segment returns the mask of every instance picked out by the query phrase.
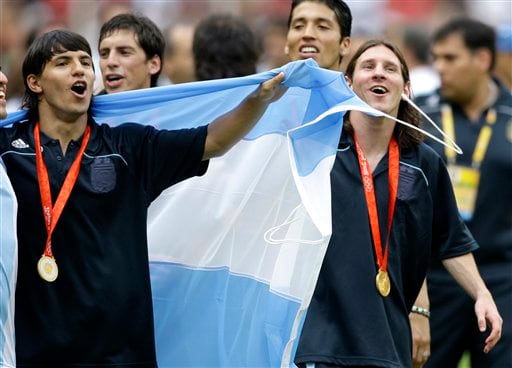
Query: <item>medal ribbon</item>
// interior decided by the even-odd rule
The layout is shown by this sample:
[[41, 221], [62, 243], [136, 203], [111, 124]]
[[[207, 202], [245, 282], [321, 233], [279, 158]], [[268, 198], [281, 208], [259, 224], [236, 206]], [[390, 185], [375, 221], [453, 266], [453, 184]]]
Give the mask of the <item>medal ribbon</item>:
[[388, 212], [387, 231], [385, 247], [383, 250], [380, 231], [377, 207], [373, 177], [370, 166], [354, 134], [354, 138], [363, 185], [368, 211], [374, 248], [377, 259], [377, 264], [380, 271], [387, 272], [388, 254], [388, 246], [397, 195], [399, 176], [399, 149], [398, 144], [394, 136], [390, 140], [388, 151], [388, 179], [389, 199]]
[[39, 122], [36, 122], [34, 129], [35, 148], [36, 158], [36, 166], [38, 182], [47, 232], [47, 238], [44, 252], [44, 256], [53, 257], [51, 245], [51, 236], [58, 220], [74, 186], [78, 177], [80, 170], [80, 166], [83, 155], [90, 136], [90, 126], [87, 124], [79, 151], [70, 168], [67, 174], [54, 206], [52, 206], [52, 200], [47, 168], [44, 162], [41, 150]]

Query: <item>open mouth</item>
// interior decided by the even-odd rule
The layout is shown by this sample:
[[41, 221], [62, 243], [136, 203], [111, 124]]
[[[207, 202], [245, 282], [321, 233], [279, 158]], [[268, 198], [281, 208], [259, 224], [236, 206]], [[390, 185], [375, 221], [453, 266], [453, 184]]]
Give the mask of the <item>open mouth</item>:
[[317, 48], [313, 46], [304, 46], [299, 49], [299, 51], [300, 53], [305, 54], [315, 54], [319, 52]]
[[371, 88], [371, 91], [376, 94], [382, 95], [388, 92], [388, 90], [384, 87], [380, 86], [376, 86]]
[[109, 82], [115, 82], [121, 79], [122, 79], [122, 77], [118, 75], [110, 75], [106, 77], [106, 80]]
[[72, 85], [71, 90], [77, 94], [82, 95], [84, 94], [87, 88], [87, 87], [85, 82], [77, 82]]

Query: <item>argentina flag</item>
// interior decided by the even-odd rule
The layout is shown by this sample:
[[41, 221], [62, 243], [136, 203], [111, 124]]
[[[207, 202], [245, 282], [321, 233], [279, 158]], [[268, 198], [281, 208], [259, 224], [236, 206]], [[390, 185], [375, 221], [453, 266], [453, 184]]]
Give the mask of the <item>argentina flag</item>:
[[5, 167], [2, 160], [0, 158], [0, 368], [15, 368], [15, 362], [14, 321], [14, 312], [15, 290], [17, 271], [17, 254], [16, 229], [16, 219], [17, 203], [13, 189], [7, 175]]
[[[114, 126], [126, 122], [149, 124], [161, 129], [178, 129], [205, 125], [236, 106], [263, 82], [283, 71], [286, 77], [283, 83], [289, 88], [283, 97], [271, 105], [251, 132], [225, 155], [211, 160], [208, 171], [203, 177], [192, 178], [167, 189], [150, 205], [148, 217], [148, 239], [158, 365], [162, 367], [263, 367], [292, 366], [295, 348], [331, 233], [330, 174], [341, 132], [343, 112], [354, 109], [381, 115], [357, 98], [345, 83], [341, 73], [320, 69], [313, 60], [292, 62], [281, 68], [247, 77], [182, 84], [94, 97], [92, 113], [97, 122]], [[12, 193], [2, 191], [2, 216], [13, 216]], [[1, 294], [1, 302], [8, 315], [12, 312], [11, 294]], [[24, 112], [16, 112], [0, 123], [4, 125], [22, 119]], [[12, 337], [0, 341], [0, 351], [13, 348]], [[2, 332], [11, 332], [9, 323], [2, 319]], [[12, 284], [16, 273], [9, 272], [6, 282]], [[1, 246], [15, 249], [13, 239]], [[7, 258], [13, 268], [15, 258]], [[4, 265], [4, 251], [0, 254]]]

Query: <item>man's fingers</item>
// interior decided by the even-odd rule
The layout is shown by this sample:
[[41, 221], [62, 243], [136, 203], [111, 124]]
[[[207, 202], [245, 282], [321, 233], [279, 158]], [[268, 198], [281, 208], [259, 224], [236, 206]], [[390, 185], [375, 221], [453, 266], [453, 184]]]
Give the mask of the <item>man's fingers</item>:
[[273, 99], [274, 100], [282, 96], [287, 89], [279, 85], [284, 81], [285, 77], [284, 73], [280, 72], [279, 74], [272, 78], [262, 83], [260, 88], [260, 92], [259, 94], [261, 99], [265, 100], [269, 100]]

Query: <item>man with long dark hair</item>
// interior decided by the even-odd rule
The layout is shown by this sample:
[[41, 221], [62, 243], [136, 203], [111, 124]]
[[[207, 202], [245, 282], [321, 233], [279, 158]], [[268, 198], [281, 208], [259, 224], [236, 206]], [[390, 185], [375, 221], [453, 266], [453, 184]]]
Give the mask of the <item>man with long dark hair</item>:
[[[424, 281], [431, 255], [441, 259], [443, 264], [476, 301], [475, 306], [479, 330], [484, 331], [488, 322], [491, 331], [484, 348], [490, 351], [500, 338], [502, 321], [491, 295], [480, 277], [471, 254], [478, 246], [458, 214], [448, 173], [440, 158], [422, 142], [422, 136], [414, 129], [400, 125], [390, 118], [370, 116], [358, 111], [349, 111], [344, 118], [344, 127], [331, 177], [333, 231], [303, 328], [295, 359], [298, 366], [319, 368], [343, 366], [412, 367], [412, 344], [408, 315]], [[347, 82], [357, 95], [371, 106], [391, 116], [419, 126], [419, 114], [401, 97], [410, 95], [410, 80], [407, 66], [399, 50], [388, 42], [375, 40], [366, 42], [355, 52], [346, 69]], [[312, 53], [317, 61], [321, 59], [322, 43], [317, 41], [333, 23], [324, 1], [304, 1], [294, 9], [305, 11], [290, 33], [304, 29], [304, 34], [297, 43], [298, 55]], [[306, 12], [306, 5], [312, 5]]]

